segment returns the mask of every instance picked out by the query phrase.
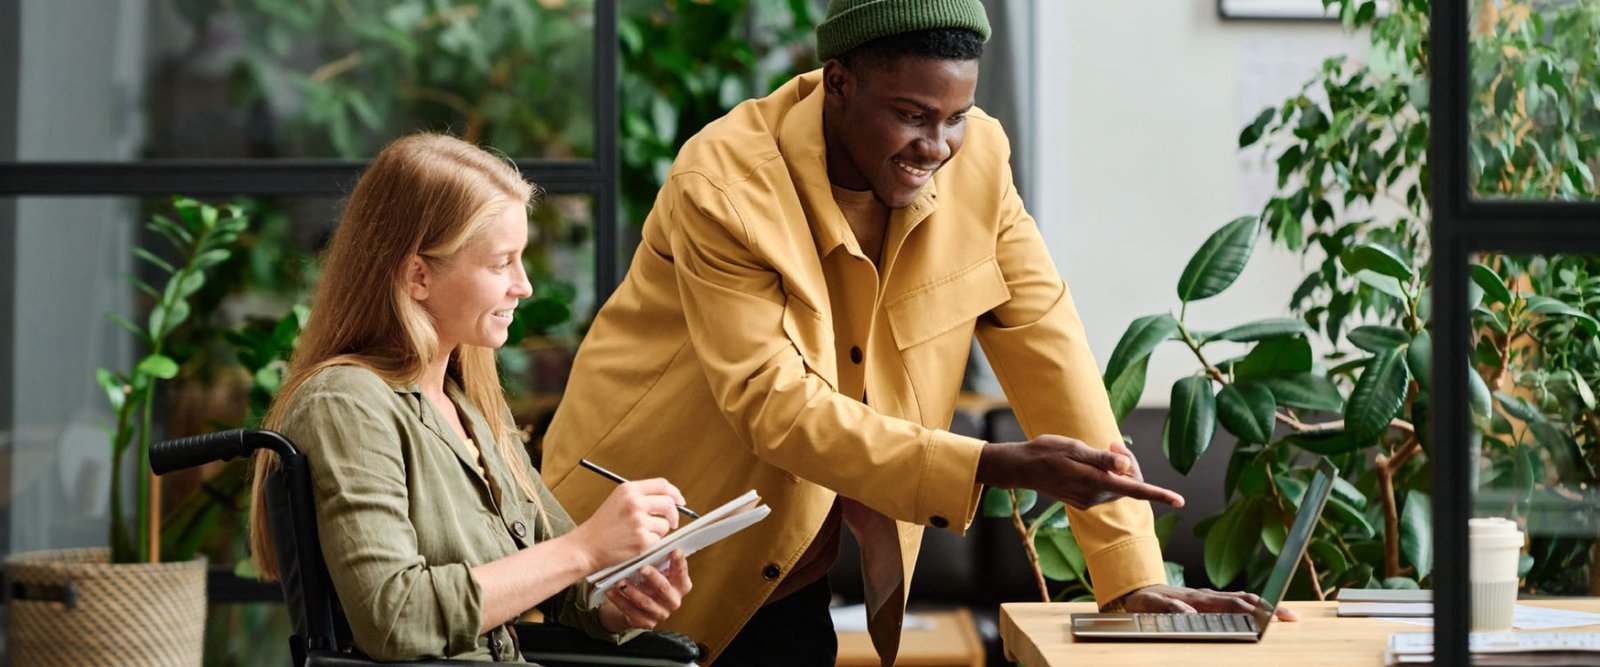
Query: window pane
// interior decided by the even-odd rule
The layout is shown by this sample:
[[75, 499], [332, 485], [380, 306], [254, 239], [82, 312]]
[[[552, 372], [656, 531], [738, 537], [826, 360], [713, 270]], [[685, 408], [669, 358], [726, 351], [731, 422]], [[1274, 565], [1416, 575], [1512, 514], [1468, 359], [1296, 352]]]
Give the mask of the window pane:
[[[1596, 568], [1596, 537], [1600, 535], [1600, 497], [1595, 484], [1600, 480], [1600, 420], [1594, 390], [1600, 380], [1600, 256], [1484, 254], [1473, 267], [1469, 297], [1475, 304], [1469, 327], [1472, 334], [1470, 390], [1475, 447], [1473, 518], [1506, 518], [1525, 535], [1525, 543], [1514, 538], [1503, 548], [1504, 577], [1486, 577], [1482, 572], [1497, 562], [1492, 550], [1474, 550], [1473, 605], [1481, 605], [1496, 595], [1517, 595], [1519, 605], [1549, 605], [1596, 612], [1593, 597], [1600, 594], [1600, 568]], [[1567, 596], [1585, 598], [1552, 602], [1538, 598]]]
[[1596, 412], [1595, 386], [1600, 386], [1600, 329], [1595, 317], [1600, 314], [1600, 257], [1548, 255], [1531, 256], [1485, 255], [1474, 268], [1474, 294], [1483, 294], [1473, 316], [1473, 366], [1484, 390], [1474, 393], [1481, 441], [1475, 508], [1477, 516], [1505, 516], [1521, 521], [1530, 537], [1529, 563], [1524, 592], [1558, 595], [1600, 595], [1600, 570], [1591, 571], [1595, 537], [1600, 534], [1600, 519], [1593, 488], [1600, 477], [1600, 413]]
[[371, 156], [388, 141], [415, 130], [447, 130], [518, 157], [587, 159], [593, 157], [593, 0], [395, 0], [383, 2], [319, 2], [150, 0], [91, 7], [83, 3], [32, 3], [24, 15], [22, 136], [22, 160], [98, 160], [244, 158], [359, 158]]
[[1557, 0], [1490, 0], [1471, 3], [1469, 130], [1469, 176], [1471, 192], [1480, 198], [1555, 200], [1583, 200], [1597, 197], [1595, 171], [1600, 168], [1600, 54], [1593, 46], [1600, 41], [1600, 3]]

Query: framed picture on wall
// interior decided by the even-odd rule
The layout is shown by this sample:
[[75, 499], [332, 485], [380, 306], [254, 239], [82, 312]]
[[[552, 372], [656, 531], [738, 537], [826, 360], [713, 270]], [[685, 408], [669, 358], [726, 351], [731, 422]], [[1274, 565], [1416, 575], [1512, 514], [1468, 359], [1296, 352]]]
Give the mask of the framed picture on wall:
[[1218, 13], [1222, 19], [1265, 20], [1338, 20], [1337, 7], [1324, 7], [1323, 0], [1218, 0]]

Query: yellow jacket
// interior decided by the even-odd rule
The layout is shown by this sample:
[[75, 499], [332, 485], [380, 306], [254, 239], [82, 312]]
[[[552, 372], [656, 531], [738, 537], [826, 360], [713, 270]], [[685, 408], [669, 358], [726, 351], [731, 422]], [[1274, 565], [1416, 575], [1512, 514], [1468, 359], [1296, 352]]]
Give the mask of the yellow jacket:
[[[872, 635], [886, 663], [894, 659], [907, 588], [925, 524], [962, 532], [974, 516], [982, 489], [973, 481], [982, 441], [947, 432], [975, 332], [1027, 434], [1058, 433], [1104, 447], [1121, 438], [1072, 301], [1012, 183], [1007, 140], [998, 122], [975, 109], [968, 115], [965, 143], [911, 206], [893, 211], [882, 254], [881, 285], [868, 261], [843, 294], [830, 295], [819, 257], [848, 227], [831, 194], [825, 168], [820, 70], [793, 79], [766, 98], [745, 102], [688, 140], [655, 203], [627, 277], [599, 313], [578, 354], [568, 388], [546, 438], [542, 475], [573, 517], [589, 517], [615, 485], [575, 467], [582, 456], [631, 478], [664, 476], [683, 490], [690, 508], [710, 509], [754, 487], [774, 511], [768, 519], [693, 558], [694, 591], [665, 626], [720, 652], [804, 552], [839, 494], [881, 514], [899, 553], [865, 553], [868, 561], [889, 562], [900, 581], [866, 582], [883, 600], [869, 600]], [[1087, 512], [1069, 512], [1102, 602], [1166, 578], [1147, 503], [1125, 500]], [[835, 340], [834, 317], [861, 324], [854, 340]], [[844, 386], [865, 388], [867, 403], [841, 391]]]

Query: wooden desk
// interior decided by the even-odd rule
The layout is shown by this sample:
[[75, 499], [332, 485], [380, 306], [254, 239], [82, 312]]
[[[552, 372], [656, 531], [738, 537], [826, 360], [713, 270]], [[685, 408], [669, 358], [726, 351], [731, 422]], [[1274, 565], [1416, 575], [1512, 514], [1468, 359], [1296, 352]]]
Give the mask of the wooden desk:
[[[1300, 667], [1332, 665], [1380, 665], [1390, 633], [1429, 629], [1421, 626], [1368, 618], [1337, 618], [1335, 602], [1288, 602], [1284, 604], [1300, 614], [1299, 622], [1272, 622], [1261, 643], [1195, 642], [1074, 642], [1068, 626], [1070, 613], [1094, 612], [1093, 603], [1008, 603], [1001, 606], [1000, 631], [1007, 657], [1029, 667], [1172, 665], [1188, 667], [1285, 664]], [[1526, 600], [1518, 604], [1553, 607], [1588, 612], [1600, 612], [1600, 598], [1550, 601]], [[1597, 630], [1600, 626], [1587, 626], [1582, 630]]]
[[[897, 667], [982, 667], [984, 663], [984, 651], [970, 612], [963, 607], [952, 610], [930, 612], [912, 610], [912, 614], [932, 619], [933, 626], [927, 629], [903, 631], [896, 663]], [[880, 661], [867, 632], [840, 632], [836, 667], [879, 667]]]

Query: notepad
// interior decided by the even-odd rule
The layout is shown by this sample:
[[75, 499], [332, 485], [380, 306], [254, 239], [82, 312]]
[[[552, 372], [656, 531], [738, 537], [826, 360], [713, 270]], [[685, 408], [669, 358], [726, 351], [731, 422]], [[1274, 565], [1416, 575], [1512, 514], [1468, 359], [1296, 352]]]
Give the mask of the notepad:
[[665, 570], [673, 550], [680, 550], [687, 557], [758, 522], [770, 514], [770, 507], [760, 503], [760, 498], [755, 490], [751, 490], [670, 533], [634, 557], [589, 575], [587, 579], [593, 588], [587, 602], [590, 608], [598, 606], [609, 589], [624, 581], [637, 581], [640, 568], [648, 565], [660, 570]]

